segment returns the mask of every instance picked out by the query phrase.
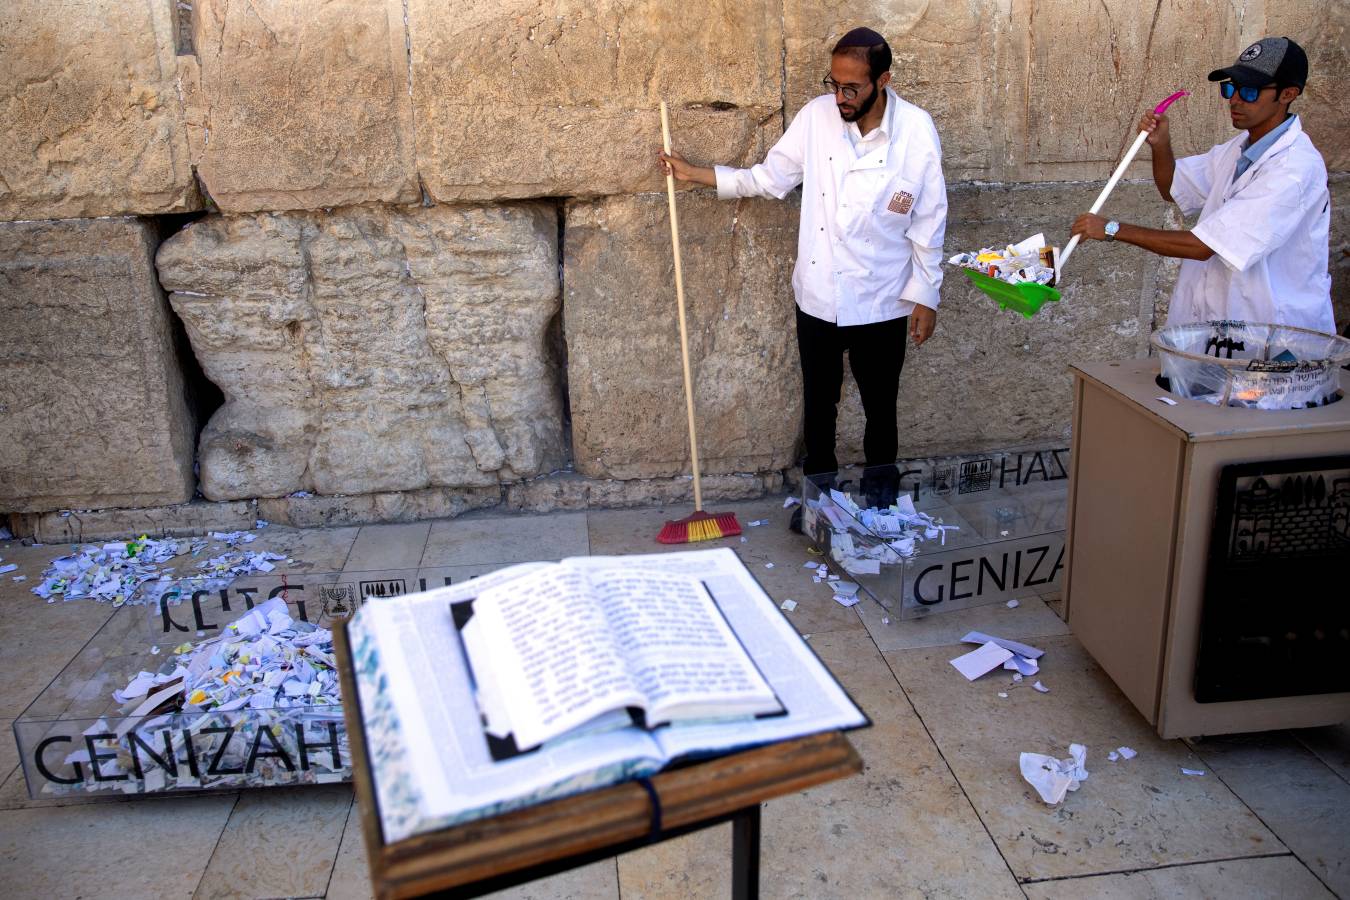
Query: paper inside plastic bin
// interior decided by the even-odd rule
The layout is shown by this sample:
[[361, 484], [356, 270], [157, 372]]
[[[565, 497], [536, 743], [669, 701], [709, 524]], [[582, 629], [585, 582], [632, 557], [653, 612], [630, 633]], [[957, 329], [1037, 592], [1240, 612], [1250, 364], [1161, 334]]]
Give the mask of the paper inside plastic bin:
[[1170, 380], [1172, 391], [1179, 396], [1217, 404], [1269, 410], [1283, 410], [1317, 406], [1333, 401], [1338, 393], [1340, 367], [1350, 361], [1350, 339], [1291, 326], [1235, 321], [1213, 321], [1168, 326], [1155, 333], [1150, 341], [1160, 354], [1163, 375]]

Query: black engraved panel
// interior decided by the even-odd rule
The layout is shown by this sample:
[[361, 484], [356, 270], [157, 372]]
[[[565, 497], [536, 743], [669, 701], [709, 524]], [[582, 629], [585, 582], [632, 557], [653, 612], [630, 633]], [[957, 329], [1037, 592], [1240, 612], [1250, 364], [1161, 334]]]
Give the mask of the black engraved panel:
[[1217, 702], [1350, 691], [1350, 511], [1350, 456], [1230, 465], [1222, 470], [1205, 587], [1200, 645], [1195, 676], [1196, 701]]

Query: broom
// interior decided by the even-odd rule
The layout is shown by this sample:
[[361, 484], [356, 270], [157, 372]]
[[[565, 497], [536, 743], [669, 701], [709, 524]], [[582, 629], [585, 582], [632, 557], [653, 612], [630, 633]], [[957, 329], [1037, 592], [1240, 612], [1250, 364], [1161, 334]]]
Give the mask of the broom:
[[[670, 171], [666, 177], [679, 321], [680, 343], [692, 465], [695, 511], [690, 517], [666, 522], [656, 539], [663, 544], [676, 544], [715, 539], [740, 534], [742, 530], [733, 513], [712, 514], [703, 511], [692, 384], [687, 337], [685, 307], [674, 177]], [[671, 144], [667, 105], [662, 100], [660, 110], [664, 149], [668, 155], [671, 151]]]

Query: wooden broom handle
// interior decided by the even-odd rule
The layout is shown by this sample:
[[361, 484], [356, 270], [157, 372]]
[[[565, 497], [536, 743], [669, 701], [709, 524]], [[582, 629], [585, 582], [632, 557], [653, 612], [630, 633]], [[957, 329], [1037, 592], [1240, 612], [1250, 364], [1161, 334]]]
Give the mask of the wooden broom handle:
[[[680, 343], [691, 455], [695, 506], [695, 511], [702, 511], [700, 471], [689, 353], [687, 337], [686, 318], [677, 210], [675, 196], [675, 183], [672, 171], [667, 171], [666, 179], [678, 310]], [[666, 154], [671, 154], [671, 143], [667, 103], [660, 101], [660, 112], [664, 149]]]

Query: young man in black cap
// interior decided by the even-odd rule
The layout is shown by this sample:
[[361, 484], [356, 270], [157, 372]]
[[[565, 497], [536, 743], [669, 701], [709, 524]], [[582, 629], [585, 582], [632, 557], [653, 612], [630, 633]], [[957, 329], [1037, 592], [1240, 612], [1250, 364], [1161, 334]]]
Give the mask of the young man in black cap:
[[838, 467], [835, 455], [836, 421], [846, 350], [866, 414], [863, 492], [870, 505], [890, 505], [898, 491], [896, 404], [907, 333], [918, 347], [934, 332], [942, 273], [940, 269], [947, 205], [939, 139], [929, 114], [902, 99], [889, 87], [891, 51], [881, 34], [860, 27], [846, 34], [832, 49], [829, 74], [821, 82], [828, 93], [811, 100], [799, 112], [763, 162], [748, 169], [691, 166], [679, 153], [661, 154], [662, 165], [679, 179], [716, 187], [720, 198], [759, 196], [782, 198], [801, 184], [803, 188], [798, 252], [792, 283], [797, 305], [797, 334], [804, 385], [805, 474], [821, 483], [832, 483]]
[[1229, 319], [1292, 325], [1330, 333], [1335, 331], [1330, 297], [1329, 250], [1330, 200], [1325, 163], [1289, 107], [1306, 85], [1309, 61], [1298, 44], [1286, 37], [1267, 37], [1243, 50], [1235, 64], [1208, 74], [1228, 103], [1233, 126], [1243, 133], [1203, 154], [1176, 160], [1171, 149], [1167, 116], [1143, 115], [1140, 128], [1150, 132], [1153, 177], [1163, 199], [1176, 202], [1186, 216], [1200, 212], [1198, 224], [1190, 231], [1157, 230], [1117, 222], [1084, 213], [1073, 223], [1073, 232], [1089, 239], [1128, 242], [1162, 255], [1184, 259], [1169, 306], [1168, 324]]

